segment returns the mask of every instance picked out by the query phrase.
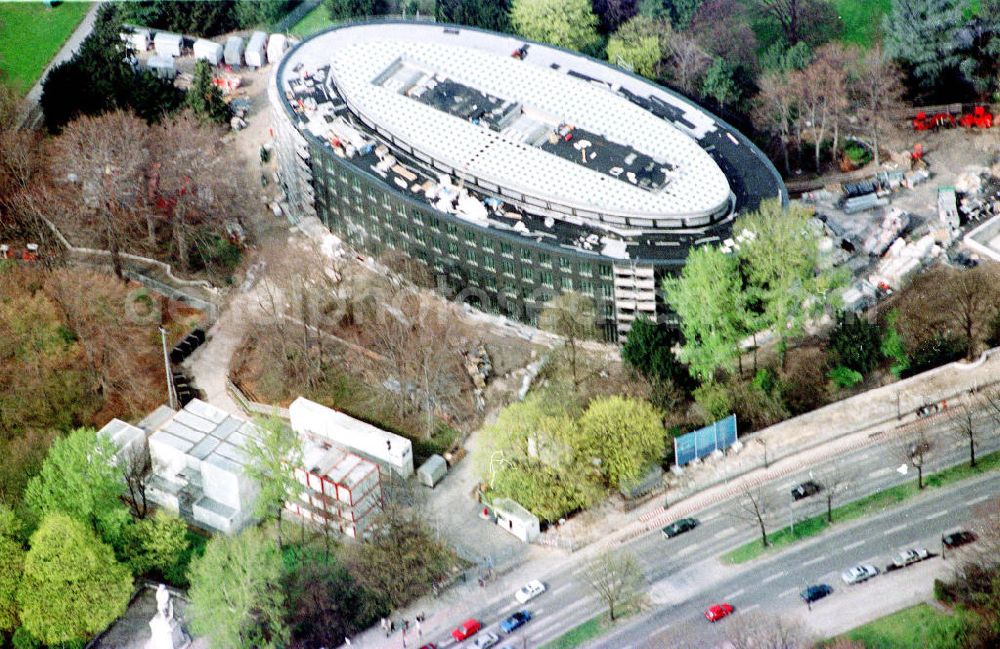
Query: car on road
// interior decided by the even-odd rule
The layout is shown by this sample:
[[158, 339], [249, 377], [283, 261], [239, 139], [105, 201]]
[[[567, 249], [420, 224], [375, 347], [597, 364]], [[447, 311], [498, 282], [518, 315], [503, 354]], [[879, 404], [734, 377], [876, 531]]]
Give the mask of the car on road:
[[499, 626], [502, 631], [507, 634], [512, 633], [532, 619], [532, 616], [530, 612], [526, 610], [522, 610], [512, 614], [512, 615], [500, 622]]
[[485, 632], [477, 638], [473, 646], [477, 649], [488, 649], [498, 644], [500, 640], [499, 636], [493, 632]]
[[437, 648], [436, 644], [432, 643], [428, 643], [430, 644], [423, 645], [420, 649], [437, 649]]
[[833, 588], [827, 584], [818, 584], [816, 585], [810, 585], [800, 593], [800, 597], [808, 604], [814, 602], [832, 594]]
[[481, 629], [481, 624], [477, 619], [470, 618], [454, 629], [451, 632], [452, 637], [458, 642], [465, 640], [479, 632]]
[[913, 548], [901, 552], [893, 557], [893, 562], [896, 567], [903, 567], [923, 560], [929, 558], [929, 552], [924, 548]]
[[515, 598], [519, 603], [523, 604], [545, 592], [546, 587], [540, 580], [533, 580], [518, 590], [515, 594]]
[[874, 566], [867, 564], [860, 564], [847, 570], [842, 573], [842, 579], [847, 585], [861, 583], [876, 576], [880, 573], [879, 569]]
[[945, 547], [952, 549], [974, 542], [976, 540], [976, 536], [971, 532], [962, 530], [943, 536], [942, 538], [942, 542]]
[[705, 610], [704, 615], [708, 621], [713, 623], [726, 617], [734, 611], [734, 607], [730, 604], [726, 603], [721, 603], [710, 606]]
[[810, 480], [802, 483], [796, 486], [791, 490], [791, 494], [794, 500], [797, 501], [814, 495], [822, 491], [822, 486], [814, 481]]
[[672, 538], [683, 533], [694, 529], [699, 524], [697, 520], [693, 518], [682, 518], [664, 527], [661, 531], [664, 536], [668, 538]]

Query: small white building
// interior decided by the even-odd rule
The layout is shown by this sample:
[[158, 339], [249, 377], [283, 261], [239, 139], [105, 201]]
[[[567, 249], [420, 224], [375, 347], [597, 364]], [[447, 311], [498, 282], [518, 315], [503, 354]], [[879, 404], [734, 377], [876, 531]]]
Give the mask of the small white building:
[[182, 35], [166, 32], [158, 32], [154, 38], [154, 45], [157, 55], [163, 57], [180, 57], [183, 39]]
[[146, 61], [146, 65], [147, 69], [159, 78], [167, 80], [172, 80], [176, 77], [177, 71], [175, 65], [174, 57], [155, 55], [149, 57]]
[[146, 433], [140, 428], [118, 419], [111, 419], [98, 433], [110, 440], [116, 448], [115, 459], [119, 463], [134, 454], [141, 454], [148, 457], [145, 440]]
[[287, 39], [284, 34], [276, 33], [269, 36], [266, 51], [268, 63], [273, 65], [279, 61], [285, 52], [287, 45]]
[[265, 52], [267, 37], [266, 33], [258, 31], [252, 34], [247, 45], [244, 55], [245, 61], [247, 66], [255, 68], [263, 67], [266, 63]]
[[238, 66], [242, 64], [242, 60], [244, 48], [244, 43], [242, 38], [234, 36], [227, 39], [224, 48], [224, 60], [227, 65], [234, 66]]
[[509, 533], [526, 543], [532, 543], [540, 534], [540, 523], [538, 518], [514, 500], [503, 498], [493, 500], [493, 507], [497, 525]]
[[124, 31], [120, 33], [121, 40], [129, 44], [129, 46], [139, 52], [144, 52], [148, 50], [151, 40], [150, 30], [142, 28], [133, 28], [128, 31]]
[[332, 443], [369, 459], [405, 478], [412, 476], [414, 472], [412, 443], [404, 437], [388, 432], [335, 410], [299, 396], [289, 407], [291, 426], [300, 435], [307, 434], [325, 439]]
[[194, 42], [193, 49], [194, 56], [196, 60], [204, 60], [210, 63], [211, 65], [216, 66], [223, 60], [224, 52], [224, 48], [222, 44], [205, 39], [199, 39]]

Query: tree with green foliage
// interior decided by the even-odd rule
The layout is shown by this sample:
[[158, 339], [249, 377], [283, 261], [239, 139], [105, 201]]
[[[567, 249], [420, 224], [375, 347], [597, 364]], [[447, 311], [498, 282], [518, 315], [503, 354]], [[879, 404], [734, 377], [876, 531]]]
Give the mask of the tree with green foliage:
[[579, 293], [569, 291], [556, 296], [546, 304], [539, 318], [541, 327], [565, 338], [564, 348], [567, 353], [574, 392], [578, 393], [585, 374], [579, 347], [581, 342], [596, 337], [597, 333], [595, 307], [592, 299]]
[[349, 21], [353, 19], [388, 14], [392, 8], [387, 0], [324, 0], [324, 4], [331, 20], [335, 22]]
[[[240, 26], [246, 27], [251, 25], [237, 22], [240, 12], [239, 4], [249, 4], [232, 0], [215, 0], [209, 3], [197, 0], [141, 0], [122, 3], [120, 10], [122, 22], [151, 28], [209, 37], [228, 32]], [[266, 0], [253, 4], [275, 4]]]
[[49, 645], [88, 638], [106, 627], [124, 612], [132, 592], [132, 579], [127, 568], [115, 560], [112, 549], [98, 539], [86, 525], [61, 513], [52, 513], [45, 517], [30, 539], [30, 549], [25, 556], [23, 577], [18, 592], [18, 602], [24, 627], [34, 636]]
[[600, 472], [609, 486], [615, 488], [632, 483], [644, 475], [651, 465], [662, 463], [666, 449], [666, 433], [662, 423], [662, 414], [648, 402], [616, 396], [594, 399], [579, 419], [581, 445], [575, 450], [584, 457], [600, 459]]
[[808, 224], [813, 212], [809, 208], [796, 204], [784, 208], [776, 198], [762, 202], [757, 211], [739, 218], [734, 226], [734, 232], [739, 243], [738, 255], [749, 293], [760, 302], [762, 324], [773, 331], [778, 341], [778, 350], [783, 368], [789, 338], [801, 334], [807, 319], [822, 312], [827, 305], [836, 301], [844, 278], [842, 274], [819, 269], [819, 238]]
[[273, 25], [283, 18], [295, 5], [299, 4], [299, 0], [235, 0], [234, 8], [236, 21], [241, 28], [263, 27], [267, 28]]
[[421, 517], [414, 512], [389, 503], [373, 522], [367, 539], [350, 547], [347, 559], [347, 565], [353, 577], [364, 587], [395, 609], [402, 608], [427, 593], [456, 567], [457, 560], [453, 552], [437, 538]]
[[25, 557], [26, 553], [21, 539], [22, 527], [14, 512], [4, 505], [0, 505], [0, 633], [11, 632], [20, 625], [17, 597], [17, 591], [22, 577]]
[[245, 450], [248, 460], [246, 467], [247, 474], [260, 485], [260, 491], [255, 502], [254, 515], [260, 518], [274, 518], [278, 523], [277, 536], [279, 548], [282, 543], [282, 513], [287, 502], [296, 502], [304, 487], [294, 475], [294, 470], [303, 465], [301, 441], [297, 433], [281, 420], [274, 417], [257, 421], [257, 427], [260, 432], [259, 436], [249, 436]]
[[230, 118], [230, 111], [222, 96], [221, 89], [213, 83], [213, 69], [206, 60], [198, 60], [195, 65], [192, 84], [187, 92], [186, 103], [193, 113], [201, 120], [218, 124], [226, 124]]
[[599, 31], [603, 34], [609, 34], [615, 32], [624, 23], [636, 16], [638, 9], [638, 0], [592, 0], [591, 5], [593, 10], [599, 21]]
[[963, 0], [892, 0], [891, 9], [883, 19], [883, 32], [886, 51], [893, 58], [902, 62], [910, 68], [916, 80], [927, 89], [938, 87], [951, 74], [957, 71], [962, 60], [960, 33], [966, 22], [963, 13], [967, 3]]
[[878, 325], [854, 314], [840, 312], [837, 317], [837, 322], [828, 339], [828, 357], [830, 367], [845, 367], [863, 375], [870, 373], [882, 360], [881, 339], [881, 331]]
[[42, 466], [40, 473], [29, 481], [25, 495], [25, 501], [30, 510], [40, 519], [52, 513], [62, 513], [86, 525], [107, 541], [119, 533], [128, 517], [128, 510], [120, 498], [124, 487], [116, 462], [113, 442], [89, 428], [81, 428], [54, 442]]
[[169, 581], [176, 582], [178, 577], [183, 578], [178, 572], [189, 546], [187, 526], [183, 520], [163, 510], [157, 510], [153, 516], [135, 522], [129, 529], [131, 555], [128, 559], [134, 574], [140, 575], [152, 572], [165, 578]]
[[492, 31], [505, 32], [511, 31], [510, 14], [510, 0], [436, 0], [435, 5], [435, 17], [438, 22], [444, 22], [470, 26]]
[[683, 341], [679, 355], [681, 360], [689, 365], [691, 372], [702, 381], [711, 381], [717, 371], [730, 369], [735, 361], [740, 359], [740, 342], [749, 332], [737, 259], [718, 248], [710, 246], [702, 246], [691, 250], [680, 276], [664, 278], [663, 287], [667, 302], [679, 318]]
[[894, 361], [889, 369], [898, 379], [909, 368], [910, 362], [904, 341], [896, 325], [899, 314], [898, 310], [894, 309], [887, 315], [885, 329], [881, 344], [881, 352], [883, 356]]
[[607, 60], [616, 65], [626, 65], [635, 73], [654, 80], [659, 76], [659, 67], [664, 55], [662, 40], [670, 31], [669, 24], [639, 15], [622, 24], [609, 38], [607, 48]]
[[725, 108], [739, 99], [740, 92], [734, 78], [734, 71], [731, 65], [721, 57], [716, 57], [708, 68], [702, 83], [702, 93], [707, 97], [714, 99], [720, 108]]
[[590, 0], [513, 0], [511, 11], [511, 22], [517, 33], [529, 39], [547, 43], [568, 49], [588, 52], [594, 50], [601, 40], [597, 33], [597, 18], [593, 12]]
[[676, 330], [654, 322], [644, 315], [633, 321], [621, 349], [622, 360], [645, 377], [653, 387], [654, 403], [662, 407], [669, 406], [669, 394], [686, 395], [692, 386], [688, 367], [678, 359], [672, 348], [679, 342], [679, 336]]
[[203, 556], [193, 560], [189, 572], [191, 586], [189, 590], [191, 629], [194, 634], [205, 636], [212, 646], [236, 649], [274, 649], [288, 645], [289, 632], [284, 621], [284, 598], [281, 586], [282, 560], [280, 550], [257, 528], [249, 528], [234, 536], [216, 536], [209, 541]]
[[638, 7], [638, 14], [656, 19], [666, 19], [676, 30], [683, 30], [688, 28], [696, 12], [706, 0], [640, 0]]

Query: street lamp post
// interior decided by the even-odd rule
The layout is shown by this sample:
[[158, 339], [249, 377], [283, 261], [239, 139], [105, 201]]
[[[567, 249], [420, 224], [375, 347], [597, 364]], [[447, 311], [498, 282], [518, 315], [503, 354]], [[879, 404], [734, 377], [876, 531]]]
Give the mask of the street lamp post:
[[159, 329], [164, 359], [166, 379], [167, 380], [168, 400], [170, 408], [176, 410], [177, 406], [175, 398], [175, 393], [167, 346], [166, 330], [162, 325]]
[[764, 468], [768, 470], [769, 466], [767, 451], [767, 443], [765, 439], [761, 437], [755, 438], [756, 443], [760, 444], [763, 448], [764, 460]]

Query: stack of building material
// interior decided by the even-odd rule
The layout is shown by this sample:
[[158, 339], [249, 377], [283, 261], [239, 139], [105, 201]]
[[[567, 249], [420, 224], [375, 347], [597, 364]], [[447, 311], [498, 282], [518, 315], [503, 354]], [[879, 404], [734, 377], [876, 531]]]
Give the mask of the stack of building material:
[[885, 285], [898, 289], [902, 286], [906, 279], [921, 267], [926, 261], [938, 257], [942, 251], [941, 247], [936, 244], [932, 235], [926, 235], [916, 242], [908, 243], [902, 238], [898, 239], [892, 244], [879, 264], [875, 274], [869, 277], [870, 283], [876, 286]]

